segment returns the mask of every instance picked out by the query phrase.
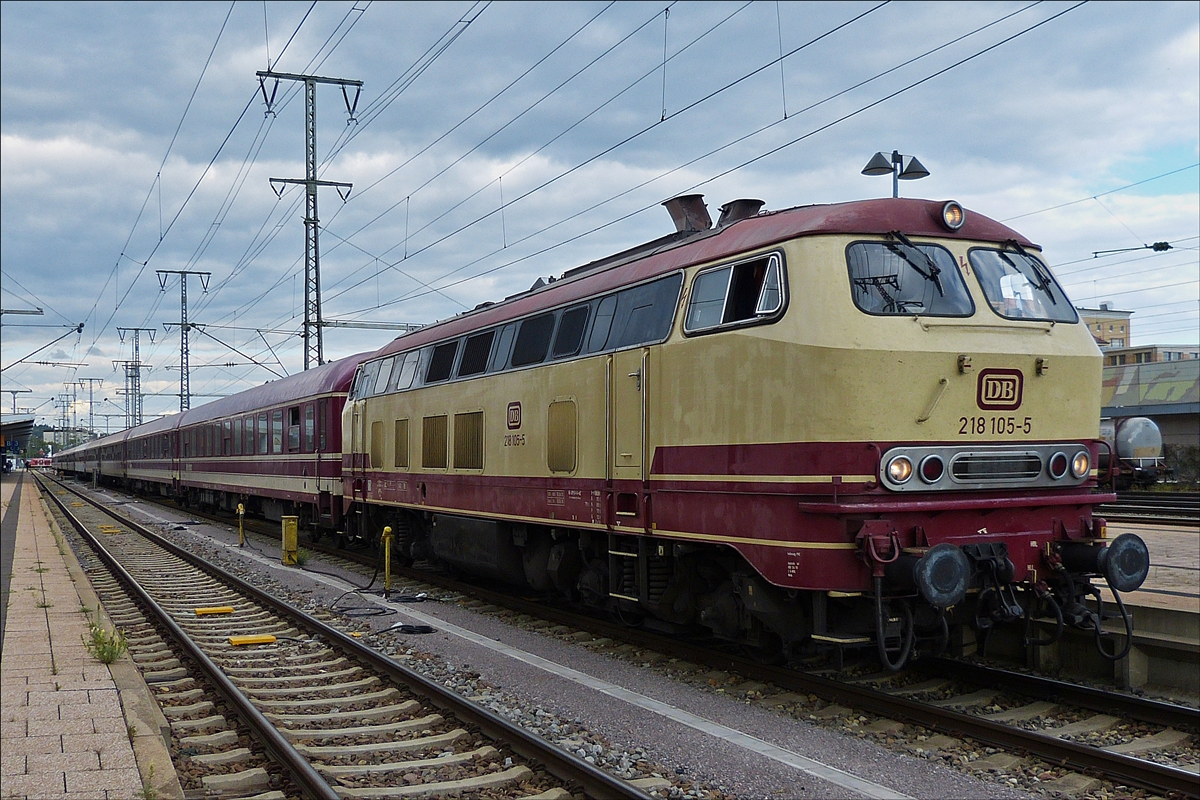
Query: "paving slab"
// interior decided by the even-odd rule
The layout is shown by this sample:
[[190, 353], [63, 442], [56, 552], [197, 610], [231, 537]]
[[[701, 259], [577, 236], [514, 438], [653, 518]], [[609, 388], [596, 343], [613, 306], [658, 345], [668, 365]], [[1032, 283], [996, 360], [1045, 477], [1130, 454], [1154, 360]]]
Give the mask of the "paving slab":
[[[161, 800], [180, 800], [184, 796], [159, 730], [143, 731], [148, 713], [134, 714], [131, 710], [148, 703], [157, 713], [158, 707], [128, 654], [109, 666], [97, 661], [83, 644], [93, 620], [107, 629], [113, 628], [86, 576], [47, 510], [32, 478], [25, 476], [17, 505], [8, 511], [15, 515], [15, 540], [0, 673], [4, 720], [0, 726], [0, 795], [6, 800], [128, 798], [139, 796], [147, 785], [142, 776], [154, 765], [153, 791]], [[147, 732], [159, 747], [138, 747]], [[5, 482], [5, 498], [15, 494]]]

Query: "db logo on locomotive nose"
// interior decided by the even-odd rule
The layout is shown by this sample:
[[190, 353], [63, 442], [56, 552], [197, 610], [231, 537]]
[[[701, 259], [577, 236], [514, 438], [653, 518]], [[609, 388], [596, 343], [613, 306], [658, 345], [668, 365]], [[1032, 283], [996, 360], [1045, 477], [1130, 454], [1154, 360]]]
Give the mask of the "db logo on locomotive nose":
[[520, 402], [511, 402], [507, 407], [507, 425], [508, 429], [513, 430], [520, 429], [522, 422], [522, 411]]
[[1023, 375], [1021, 371], [1010, 369], [984, 369], [978, 374], [977, 397], [977, 406], [983, 410], [1014, 410], [1020, 407], [1022, 401], [1023, 385]]

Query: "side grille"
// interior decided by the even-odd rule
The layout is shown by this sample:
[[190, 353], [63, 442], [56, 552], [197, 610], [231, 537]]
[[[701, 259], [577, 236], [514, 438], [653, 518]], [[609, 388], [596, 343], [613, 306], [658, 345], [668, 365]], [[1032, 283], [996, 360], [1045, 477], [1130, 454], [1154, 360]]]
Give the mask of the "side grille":
[[1042, 472], [1042, 460], [1036, 452], [1014, 452], [962, 453], [951, 461], [951, 474], [956, 481], [971, 482], [1005, 481], [1037, 478]]

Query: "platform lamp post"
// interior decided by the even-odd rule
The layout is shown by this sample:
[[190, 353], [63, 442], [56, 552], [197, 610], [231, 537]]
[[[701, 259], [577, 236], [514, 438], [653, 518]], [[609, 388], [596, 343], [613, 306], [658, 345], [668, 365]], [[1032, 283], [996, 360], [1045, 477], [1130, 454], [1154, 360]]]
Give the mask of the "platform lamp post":
[[877, 152], [863, 169], [862, 174], [870, 176], [878, 176], [891, 174], [893, 178], [893, 198], [898, 198], [898, 180], [914, 180], [926, 177], [931, 173], [913, 156], [904, 155], [894, 150], [890, 156], [882, 152]]

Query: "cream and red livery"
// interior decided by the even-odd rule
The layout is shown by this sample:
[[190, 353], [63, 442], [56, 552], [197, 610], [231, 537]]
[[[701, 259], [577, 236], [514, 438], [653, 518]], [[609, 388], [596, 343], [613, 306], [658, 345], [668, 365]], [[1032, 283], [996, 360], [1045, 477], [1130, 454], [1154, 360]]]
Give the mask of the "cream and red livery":
[[390, 525], [406, 558], [436, 562], [680, 629], [707, 629], [721, 638], [792, 655], [817, 646], [873, 643], [889, 666], [904, 664], [922, 634], [943, 645], [951, 625], [968, 623], [984, 636], [995, 624], [1048, 614], [1067, 624], [1099, 628], [1097, 575], [1119, 593], [1138, 587], [1149, 569], [1145, 544], [1129, 534], [1109, 543], [1092, 507], [1112, 497], [1096, 493], [1101, 355], [1033, 243], [1010, 228], [951, 202], [891, 198], [761, 213], [759, 201], [731, 202], [714, 228], [699, 195], [667, 201], [678, 230], [669, 236], [572, 270], [529, 291], [399, 337], [360, 364], [343, 415], [343, 495], [348, 535], [374, 541]]
[[278, 520], [283, 515], [298, 515], [306, 527], [335, 529], [341, 526], [341, 412], [351, 377], [362, 355], [346, 358], [102, 438], [57, 454], [53, 459], [56, 469], [91, 477], [100, 482], [177, 499], [192, 506], [233, 510], [241, 503], [248, 512]]

